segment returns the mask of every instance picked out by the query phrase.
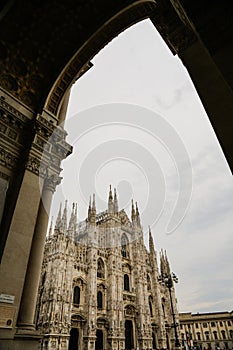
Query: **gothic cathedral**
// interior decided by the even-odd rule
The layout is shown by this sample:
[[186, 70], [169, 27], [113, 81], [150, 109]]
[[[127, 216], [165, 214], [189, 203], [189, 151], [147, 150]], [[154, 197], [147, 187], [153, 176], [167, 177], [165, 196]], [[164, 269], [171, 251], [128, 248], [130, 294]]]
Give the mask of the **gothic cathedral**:
[[[88, 218], [84, 221], [77, 224], [77, 205], [73, 204], [70, 220], [67, 223], [67, 209], [66, 204], [62, 214], [60, 209], [54, 229], [50, 228], [45, 247], [38, 301], [37, 320], [38, 329], [44, 334], [42, 349], [83, 350], [93, 350], [172, 349], [175, 345], [175, 338], [173, 320], [178, 321], [178, 314], [176, 306], [174, 286], [169, 290], [162, 281], [161, 277], [170, 275], [170, 269], [166, 253], [160, 252], [160, 267], [158, 267], [157, 256], [154, 246], [152, 235], [149, 229], [149, 252], [144, 244], [142, 228], [137, 204], [132, 203], [131, 221], [123, 210], [118, 210], [118, 204], [117, 195], [114, 189], [114, 196], [110, 187], [107, 210], [97, 215], [94, 196], [88, 210]], [[173, 301], [173, 312], [171, 307]]]

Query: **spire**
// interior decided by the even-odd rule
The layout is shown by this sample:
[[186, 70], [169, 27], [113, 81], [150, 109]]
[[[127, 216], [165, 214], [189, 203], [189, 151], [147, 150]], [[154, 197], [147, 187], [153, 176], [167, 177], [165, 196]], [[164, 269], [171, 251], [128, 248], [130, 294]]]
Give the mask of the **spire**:
[[164, 256], [163, 251], [161, 248], [160, 257], [160, 267], [161, 275], [165, 275], [166, 273], [166, 268]]
[[77, 203], [75, 203], [75, 214], [74, 212], [75, 216], [75, 226], [77, 223]]
[[117, 197], [116, 188], [114, 188], [114, 213], [118, 213], [118, 201]]
[[74, 237], [77, 221], [77, 204], [73, 203], [72, 206], [72, 210], [69, 223], [68, 232], [68, 236], [72, 237], [73, 239]]
[[95, 224], [96, 222], [96, 209], [95, 198], [95, 194], [93, 194], [93, 199], [91, 204], [91, 197], [90, 195], [90, 199], [88, 211], [88, 222], [93, 223]]
[[133, 199], [132, 198], [132, 203], [131, 214], [131, 218], [132, 222], [135, 221], [135, 211]]
[[75, 236], [77, 225], [77, 220], [78, 216], [77, 207], [77, 203], [75, 203], [74, 219], [74, 238]]
[[51, 219], [50, 226], [49, 230], [48, 237], [50, 240], [52, 238], [53, 228], [53, 216]]
[[150, 227], [149, 225], [149, 249], [151, 254], [154, 254], [155, 250], [154, 247], [154, 243]]
[[62, 220], [61, 225], [63, 234], [64, 233], [66, 233], [67, 227], [67, 199], [65, 202], [64, 212], [63, 210]]
[[165, 251], [165, 260], [166, 272], [169, 276], [170, 274], [170, 266], [167, 256], [166, 249]]
[[92, 208], [92, 213], [95, 214], [96, 214], [96, 209], [95, 198], [95, 194], [93, 194]]
[[90, 221], [91, 215], [91, 195], [89, 201], [88, 214], [88, 221]]
[[68, 228], [69, 232], [73, 227], [73, 222], [74, 208], [74, 202], [72, 205], [72, 210], [69, 223]]
[[151, 265], [153, 270], [156, 271], [157, 276], [159, 274], [158, 267], [157, 258], [157, 254], [155, 250], [153, 237], [152, 235], [150, 225], [149, 228], [149, 249], [150, 259]]
[[55, 229], [56, 230], [60, 230], [61, 226], [61, 215], [62, 207], [62, 203], [60, 203], [60, 205], [58, 215], [56, 220]]
[[109, 194], [108, 203], [108, 211], [109, 213], [113, 213], [114, 209], [113, 211], [114, 208], [113, 207], [113, 198], [112, 194], [111, 185], [110, 186]]
[[138, 208], [137, 202], [135, 202], [136, 208], [136, 221], [139, 226], [140, 224], [140, 216]]

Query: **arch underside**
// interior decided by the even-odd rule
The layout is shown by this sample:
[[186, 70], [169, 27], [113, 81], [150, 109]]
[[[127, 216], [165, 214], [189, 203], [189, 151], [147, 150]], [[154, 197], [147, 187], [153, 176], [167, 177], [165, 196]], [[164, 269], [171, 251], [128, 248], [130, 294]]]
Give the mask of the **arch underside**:
[[[65, 93], [71, 86], [91, 65], [90, 60], [111, 40], [126, 28], [143, 19], [149, 17], [173, 53], [178, 55], [182, 58], [184, 51], [190, 60], [190, 51], [197, 42], [201, 43], [215, 65], [224, 79], [226, 85], [223, 92], [215, 91], [224, 106], [223, 111], [219, 111], [217, 116], [213, 115], [216, 108], [216, 100], [208, 97], [209, 91], [203, 93], [197, 90], [207, 111], [230, 165], [233, 165], [231, 133], [232, 121], [231, 115], [232, 107], [228, 101], [232, 99], [233, 77], [232, 71], [233, 49], [233, 21], [230, 9], [230, 3], [226, 1], [206, 3], [189, 2], [185, 0], [174, 0], [170, 1], [160, 0], [126, 0], [117, 0], [110, 2], [106, 0], [95, 1], [91, 0], [79, 1], [70, 0], [64, 1], [49, 0], [42, 2], [22, 1], [4, 1], [1, 6], [0, 11], [0, 84], [4, 91], [9, 93], [35, 113], [41, 113], [43, 109], [56, 116], [59, 111]], [[191, 56], [202, 70], [194, 70], [202, 89], [208, 90], [208, 83], [201, 71], [206, 70], [213, 88], [212, 75], [202, 57], [195, 57], [195, 52]], [[183, 62], [190, 69], [189, 63]]]
[[2, 87], [28, 106], [35, 110], [42, 109], [46, 101], [46, 109], [55, 115], [65, 92], [70, 86], [88, 67], [90, 59], [115, 36], [129, 26], [151, 15], [156, 7], [154, 0], [125, 1], [119, 0], [112, 2], [104, 1], [53, 1], [43, 2], [26, 2], [23, 7], [20, 1], [14, 3], [2, 19], [0, 23], [1, 36], [0, 47], [1, 54], [0, 61], [0, 82]]

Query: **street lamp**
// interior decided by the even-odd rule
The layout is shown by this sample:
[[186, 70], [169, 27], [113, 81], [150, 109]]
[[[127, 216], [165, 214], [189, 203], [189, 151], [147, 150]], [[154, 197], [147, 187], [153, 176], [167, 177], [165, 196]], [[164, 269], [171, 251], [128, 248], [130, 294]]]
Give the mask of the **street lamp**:
[[173, 324], [175, 336], [175, 347], [178, 348], [180, 347], [180, 344], [177, 331], [177, 327], [178, 325], [175, 320], [175, 316], [173, 304], [171, 291], [173, 284], [173, 282], [178, 283], [178, 279], [176, 275], [172, 272], [171, 274], [164, 274], [159, 277], [159, 281], [164, 283], [167, 288], [168, 288], [169, 292], [171, 308], [172, 314]]

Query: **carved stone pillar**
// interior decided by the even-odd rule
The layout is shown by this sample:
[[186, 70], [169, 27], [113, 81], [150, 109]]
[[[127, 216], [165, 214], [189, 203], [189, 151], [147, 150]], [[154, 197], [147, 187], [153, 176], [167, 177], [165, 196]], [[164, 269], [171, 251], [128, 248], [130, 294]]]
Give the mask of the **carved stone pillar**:
[[43, 188], [42, 195], [40, 201], [38, 213], [33, 237], [30, 255], [28, 265], [20, 307], [18, 318], [18, 327], [26, 329], [35, 330], [35, 325], [34, 318], [36, 307], [38, 289], [40, 276], [41, 266], [42, 264], [44, 247], [48, 223], [50, 206], [51, 206], [52, 196], [57, 186], [60, 182], [61, 178], [56, 174], [53, 174], [46, 177]]
[[[11, 296], [13, 302], [8, 308], [11, 313], [11, 327], [0, 327], [0, 349], [22, 349], [27, 350], [38, 349], [38, 343], [41, 337], [34, 329], [34, 316], [37, 293], [44, 243], [44, 238], [47, 228], [48, 216], [53, 192], [59, 179], [61, 161], [71, 153], [72, 148], [65, 140], [67, 134], [64, 129], [56, 125], [56, 121], [45, 113], [36, 116], [17, 103], [18, 109], [12, 107], [7, 99], [0, 99], [0, 110], [2, 127], [0, 131], [1, 137], [1, 167], [2, 177], [9, 179], [8, 201], [4, 206], [4, 216], [2, 220], [1, 233], [3, 227], [5, 235], [1, 246], [3, 253], [0, 268], [0, 280], [3, 281], [0, 292]], [[42, 179], [43, 190], [41, 195], [39, 178]], [[17, 319], [22, 328], [16, 327]]]

